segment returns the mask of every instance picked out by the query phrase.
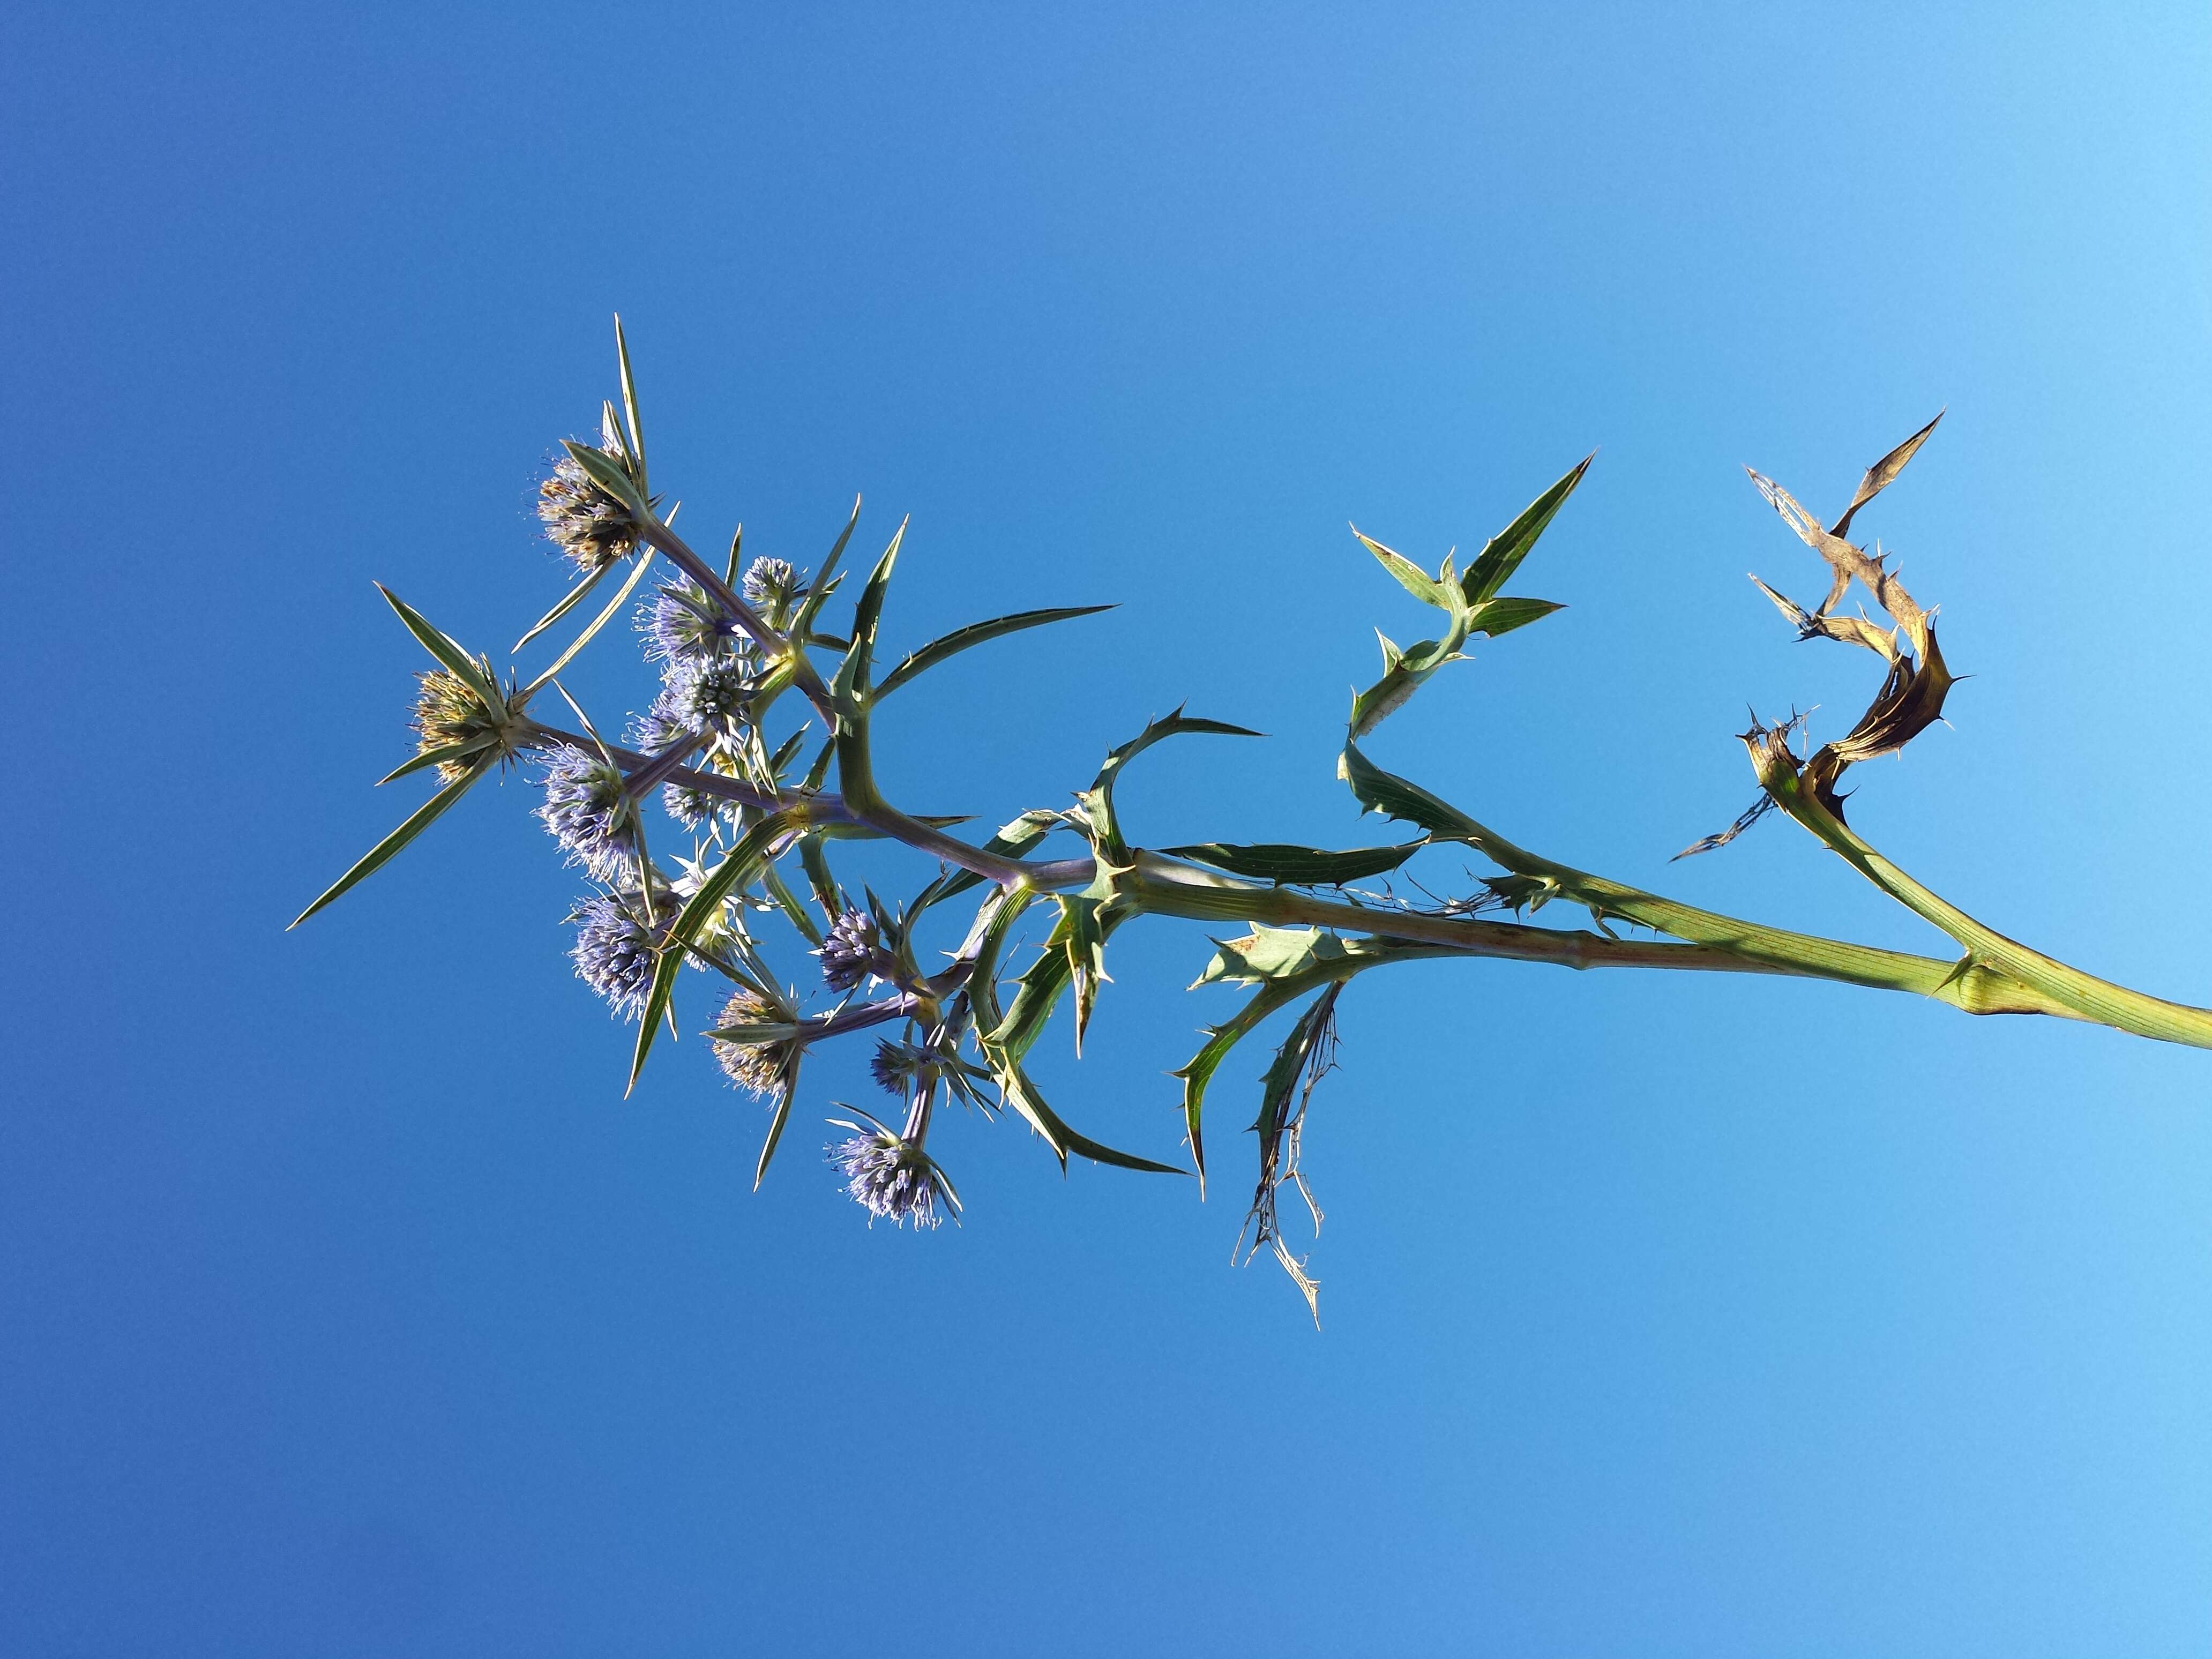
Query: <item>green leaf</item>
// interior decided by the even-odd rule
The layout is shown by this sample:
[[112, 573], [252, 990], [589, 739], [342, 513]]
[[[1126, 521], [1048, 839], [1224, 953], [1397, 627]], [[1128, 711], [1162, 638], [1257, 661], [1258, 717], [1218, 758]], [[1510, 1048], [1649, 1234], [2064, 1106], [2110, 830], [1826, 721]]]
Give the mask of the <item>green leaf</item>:
[[641, 522], [650, 516], [650, 510], [639, 489], [620, 464], [597, 446], [572, 440], [562, 440], [562, 447], [594, 483]]
[[688, 951], [708, 921], [732, 892], [751, 879], [775, 842], [789, 829], [793, 815], [787, 811], [772, 814], [749, 830], [687, 902], [659, 947], [654, 976], [641, 1022], [626, 1095], [635, 1087], [662, 1018], [669, 1008], [677, 975]]
[[1110, 979], [1104, 970], [1104, 940], [1099, 921], [1100, 900], [1084, 895], [1064, 895], [1058, 897], [1066, 937], [1063, 944], [1074, 993], [1075, 1053], [1081, 1057], [1083, 1038], [1096, 1000], [1099, 984]]
[[488, 738], [480, 738], [441, 747], [416, 755], [379, 780], [376, 787], [416, 771], [453, 760], [459, 760], [490, 745], [494, 740]]
[[817, 833], [803, 836], [799, 848], [802, 866], [817, 902], [832, 925], [843, 910], [842, 895], [829, 865], [823, 836]]
[[459, 643], [437, 629], [380, 582], [375, 586], [413, 635], [441, 663], [459, 678], [490, 708], [499, 707], [501, 700], [487, 669], [467, 653]]
[[873, 701], [879, 702], [904, 684], [960, 652], [1009, 634], [1062, 620], [1082, 617], [1114, 608], [1109, 605], [1030, 611], [971, 624], [923, 646], [899, 662], [875, 689]]
[[572, 585], [559, 602], [534, 624], [511, 648], [511, 655], [517, 654], [534, 639], [563, 617], [594, 589], [614, 566], [610, 563], [601, 565]]
[[785, 882], [773, 859], [763, 860], [762, 870], [763, 883], [769, 894], [811, 948], [819, 949], [824, 942], [824, 935], [806, 911], [802, 902]]
[[[604, 626], [626, 605], [652, 562], [653, 550], [647, 547], [637, 559], [632, 573], [618, 592], [556, 660], [532, 680], [523, 694], [525, 699], [550, 681], [574, 659]], [[597, 580], [596, 574], [582, 586]]]
[[1091, 1139], [1071, 1127], [1051, 1109], [1018, 1063], [1009, 1063], [997, 1078], [1005, 1099], [1051, 1146], [1064, 1168], [1070, 1152], [1099, 1164], [1146, 1172], [1188, 1175], [1189, 1170], [1129, 1154]]
[[1295, 885], [1335, 885], [1395, 870], [1426, 843], [1419, 841], [1398, 845], [1333, 852], [1287, 844], [1237, 844], [1207, 843], [1160, 849], [1169, 855], [1186, 858], [1247, 878]]
[[871, 574], [856, 604], [850, 645], [833, 683], [832, 694], [842, 705], [855, 706], [868, 692], [872, 665], [873, 649], [884, 599], [902, 541], [907, 522], [902, 521]]
[[1264, 1079], [1261, 1109], [1253, 1127], [1261, 1138], [1263, 1152], [1288, 1120], [1290, 1098], [1314, 1058], [1316, 1048], [1343, 988], [1341, 982], [1331, 982], [1310, 1004], [1285, 1037]]
[[1490, 541], [1469, 568], [1462, 586], [1465, 599], [1472, 606], [1491, 599], [1514, 574], [1568, 497], [1578, 485], [1594, 459], [1594, 454], [1583, 460], [1542, 494], [1505, 529]]
[[758, 1191], [787, 1122], [791, 1107], [796, 1093], [797, 1066], [794, 1060], [789, 1077], [779, 1092], [771, 1121], [757, 1158], [753, 1189]]
[[861, 507], [861, 499], [857, 494], [851, 514], [819, 570], [815, 574], [807, 596], [797, 611], [789, 631], [793, 638], [803, 640], [809, 636], [814, 619], [836, 585], [833, 575], [856, 526]]
[[1404, 588], [1415, 598], [1450, 615], [1462, 609], [1461, 595], [1447, 588], [1409, 559], [1353, 528], [1353, 534]]
[[1565, 607], [1555, 602], [1501, 596], [1486, 601], [1475, 611], [1471, 630], [1484, 633], [1493, 639], [1540, 620]]
[[298, 916], [287, 930], [296, 927], [382, 866], [452, 805], [487, 772], [491, 758], [488, 753], [461, 777], [445, 786], [360, 860]]
[[1186, 1066], [1172, 1074], [1183, 1082], [1183, 1105], [1187, 1136], [1204, 1194], [1205, 1168], [1202, 1136], [1202, 1114], [1205, 1097], [1210, 1080], [1237, 1042], [1275, 1012], [1304, 993], [1304, 983], [1267, 985], [1225, 1024], [1207, 1029], [1208, 1041]]
[[1113, 791], [1119, 772], [1132, 760], [1158, 742], [1178, 734], [1207, 734], [1259, 738], [1265, 734], [1227, 723], [1184, 715], [1180, 706], [1168, 716], [1151, 722], [1138, 737], [1110, 751], [1090, 789], [1078, 796], [1097, 850], [1115, 862], [1124, 861], [1128, 853], [1115, 816]]
[[615, 322], [621, 388], [630, 451], [637, 464], [637, 484], [641, 494], [646, 485], [645, 454], [630, 359], [620, 318], [617, 313]]
[[1238, 981], [1261, 983], [1288, 980], [1310, 973], [1321, 965], [1344, 958], [1348, 954], [1343, 940], [1316, 927], [1278, 928], [1255, 922], [1247, 936], [1234, 940], [1214, 940], [1218, 953], [1190, 988], [1208, 983]]
[[1356, 696], [1348, 725], [1352, 738], [1363, 737], [1408, 701], [1416, 690], [1441, 667], [1462, 659], [1458, 647], [1466, 641], [1473, 612], [1462, 611], [1454, 613], [1452, 623], [1441, 640], [1422, 641], [1402, 653], [1386, 638], [1382, 639], [1385, 670], [1382, 678]]
[[1364, 810], [1381, 811], [1387, 816], [1415, 823], [1438, 837], [1449, 840], [1488, 839], [1486, 832], [1455, 809], [1421, 787], [1369, 762], [1354, 744], [1347, 743], [1340, 757], [1339, 776], [1346, 782]]

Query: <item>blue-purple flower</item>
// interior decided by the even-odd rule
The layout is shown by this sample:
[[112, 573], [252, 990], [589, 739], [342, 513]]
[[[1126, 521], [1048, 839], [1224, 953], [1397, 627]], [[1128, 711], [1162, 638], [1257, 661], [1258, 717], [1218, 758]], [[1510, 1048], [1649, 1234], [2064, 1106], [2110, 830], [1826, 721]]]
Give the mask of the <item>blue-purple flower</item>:
[[826, 987], [833, 992], [842, 993], [854, 989], [871, 972], [876, 972], [880, 954], [878, 949], [878, 929], [872, 917], [862, 910], [848, 909], [836, 919], [818, 952]]
[[753, 560], [741, 581], [740, 594], [747, 603], [763, 614], [771, 625], [781, 628], [789, 622], [793, 609], [805, 583], [805, 576], [787, 561], [763, 556]]
[[833, 1126], [854, 1130], [854, 1136], [827, 1148], [829, 1158], [845, 1177], [848, 1194], [876, 1218], [933, 1229], [941, 1224], [940, 1202], [957, 1218], [961, 1206], [957, 1194], [939, 1165], [925, 1152], [920, 1135], [902, 1136], [863, 1112], [868, 1126], [842, 1120], [830, 1120]]
[[603, 757], [567, 744], [550, 750], [544, 761], [544, 801], [536, 813], [568, 853], [570, 862], [580, 865], [596, 878], [611, 886], [635, 878], [639, 851], [638, 802], [628, 791], [620, 771]]
[[[641, 902], [633, 895], [603, 893], [579, 901], [568, 919], [579, 927], [570, 954], [578, 976], [609, 1003], [617, 1015], [634, 1020], [642, 1012], [654, 974], [658, 932], [644, 920]], [[657, 918], [664, 931], [672, 913], [665, 911]]]
[[722, 605], [688, 578], [661, 586], [652, 605], [641, 614], [639, 627], [646, 640], [645, 651], [647, 658], [669, 663], [698, 661], [737, 652], [750, 641]]

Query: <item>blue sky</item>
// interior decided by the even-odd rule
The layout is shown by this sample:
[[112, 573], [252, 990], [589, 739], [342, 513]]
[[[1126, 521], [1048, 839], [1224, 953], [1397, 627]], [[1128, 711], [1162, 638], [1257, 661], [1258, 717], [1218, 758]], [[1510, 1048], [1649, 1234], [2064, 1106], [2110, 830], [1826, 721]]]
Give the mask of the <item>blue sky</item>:
[[[0, 1125], [0, 1646], [27, 1655], [960, 1653], [2151, 1654], [2201, 1650], [2212, 1599], [2212, 1058], [2051, 1022], [1990, 1020], [1820, 985], [1431, 964], [1356, 985], [1310, 1133], [1323, 1329], [1271, 1266], [1231, 1267], [1238, 1190], [1054, 1164], [1016, 1123], [946, 1127], [967, 1224], [925, 1237], [866, 1227], [817, 1155], [831, 1098], [866, 1098], [857, 1053], [818, 1067], [767, 1187], [748, 1191], [761, 1115], [684, 1042], [623, 1099], [627, 1035], [570, 975], [561, 918], [576, 888], [510, 778], [306, 929], [283, 924], [416, 797], [369, 785], [403, 755], [415, 652], [369, 586], [381, 579], [472, 645], [503, 646], [559, 589], [528, 507], [547, 453], [612, 391], [610, 313], [629, 324], [662, 486], [697, 533], [811, 561], [865, 491], [864, 544], [913, 519], [885, 628], [894, 650], [1003, 610], [1118, 600], [1121, 610], [966, 656], [909, 694], [878, 741], [895, 799], [995, 822], [1085, 784], [1103, 750], [1177, 703], [1272, 734], [1156, 750], [1125, 792], [1139, 840], [1373, 840], [1331, 775], [1348, 688], [1421, 617], [1357, 550], [1347, 520], [1428, 562], [1480, 541], [1591, 448], [1597, 464], [1516, 586], [1571, 607], [1439, 678], [1372, 748], [1527, 846], [1713, 907], [1909, 949], [1942, 945], [1782, 821], [1702, 861], [1665, 860], [1749, 799], [1743, 712], [1816, 705], [1833, 737], [1870, 690], [1841, 649], [1794, 645], [1743, 572], [1809, 599], [1819, 578], [1742, 477], [1750, 463], [1832, 513], [1871, 459], [1948, 405], [1938, 436], [1860, 527], [1899, 550], [1960, 673], [1949, 726], [1860, 775], [1852, 820], [1909, 870], [2010, 934], [2147, 990], [2212, 1002], [2201, 721], [2207, 702], [2207, 20], [2196, 7], [1231, 8], [290, 8], [19, 7], [0, 132], [9, 497], [0, 665], [29, 800], [6, 819], [16, 946], [0, 959], [9, 1057]], [[1172, 1156], [1177, 1066], [1231, 1000], [1182, 990], [1207, 954], [1198, 928], [1160, 921], [1124, 933], [1081, 1064], [1055, 1027], [1042, 1067], [1057, 1104], [1103, 1138]], [[643, 670], [604, 647], [572, 684], [614, 715], [650, 693]], [[1240, 1124], [1263, 1054], [1232, 1061], [1218, 1122]]]

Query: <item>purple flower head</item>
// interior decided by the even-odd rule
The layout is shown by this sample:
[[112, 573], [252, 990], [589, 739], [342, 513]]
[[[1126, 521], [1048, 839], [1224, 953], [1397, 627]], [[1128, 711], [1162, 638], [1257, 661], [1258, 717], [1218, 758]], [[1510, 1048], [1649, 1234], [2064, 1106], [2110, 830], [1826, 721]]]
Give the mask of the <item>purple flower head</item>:
[[947, 1210], [957, 1218], [961, 1206], [950, 1182], [924, 1150], [919, 1138], [902, 1137], [870, 1117], [867, 1127], [842, 1120], [831, 1120], [833, 1126], [854, 1130], [854, 1135], [826, 1149], [830, 1161], [845, 1177], [848, 1194], [876, 1217], [889, 1218], [896, 1226], [910, 1221], [917, 1229], [939, 1227]]
[[664, 809], [687, 829], [696, 830], [729, 807], [730, 803], [707, 792], [680, 783], [670, 783], [662, 787], [661, 798]]
[[[635, 551], [638, 544], [637, 525], [627, 507], [599, 487], [572, 457], [563, 453], [539, 487], [538, 511], [550, 541], [586, 575], [594, 574]], [[619, 461], [623, 448], [610, 429], [598, 447]]]
[[755, 685], [751, 663], [743, 658], [726, 656], [709, 659], [678, 660], [670, 664], [663, 686], [644, 720], [655, 723], [672, 738], [679, 733], [730, 732], [744, 724], [749, 714]]
[[825, 984], [833, 992], [843, 993], [854, 989], [877, 968], [878, 930], [873, 918], [861, 910], [847, 910], [836, 919], [817, 954], [821, 960]]
[[620, 771], [600, 757], [565, 744], [550, 751], [544, 763], [544, 801], [536, 813], [568, 853], [570, 862], [582, 866], [596, 878], [611, 886], [635, 878], [639, 851], [637, 802], [627, 791]]
[[763, 556], [753, 559], [742, 580], [739, 592], [747, 603], [763, 613], [773, 626], [781, 627], [787, 623], [805, 582], [805, 576], [786, 560]]
[[645, 652], [648, 659], [671, 663], [698, 661], [738, 652], [749, 642], [724, 608], [696, 583], [685, 579], [660, 587], [652, 606], [641, 613], [639, 627], [646, 640]]
[[884, 1040], [879, 1042], [869, 1065], [872, 1075], [880, 1088], [896, 1096], [903, 1096], [915, 1079], [933, 1063], [927, 1053], [910, 1043]]
[[[654, 974], [657, 933], [644, 920], [641, 906], [633, 895], [599, 894], [579, 902], [568, 919], [578, 925], [577, 937], [570, 953], [577, 975], [626, 1019], [635, 1020], [644, 1007]], [[659, 917], [664, 929], [671, 916], [665, 913]]]

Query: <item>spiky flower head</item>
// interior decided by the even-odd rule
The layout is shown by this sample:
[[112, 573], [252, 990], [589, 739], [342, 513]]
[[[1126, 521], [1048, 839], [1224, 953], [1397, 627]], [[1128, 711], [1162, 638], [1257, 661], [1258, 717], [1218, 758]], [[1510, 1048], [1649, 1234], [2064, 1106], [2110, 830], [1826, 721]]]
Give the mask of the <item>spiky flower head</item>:
[[878, 930], [873, 917], [859, 909], [848, 909], [836, 919], [818, 952], [826, 986], [833, 992], [843, 993], [854, 989], [877, 967]]
[[[550, 541], [586, 575], [592, 574], [635, 551], [639, 539], [638, 526], [629, 507], [598, 484], [573, 455], [562, 454], [539, 487], [538, 511]], [[598, 449], [618, 465], [627, 465], [627, 454], [613, 428], [611, 412]]]
[[723, 1006], [717, 1030], [744, 1033], [728, 1037], [711, 1032], [708, 1038], [720, 1068], [734, 1085], [761, 1098], [776, 1095], [788, 1086], [800, 1049], [794, 1036], [778, 1034], [793, 1026], [793, 1010], [740, 986]]
[[738, 651], [750, 641], [720, 604], [688, 577], [660, 587], [652, 605], [640, 612], [639, 629], [645, 638], [645, 652], [648, 659], [671, 663], [702, 660]]
[[420, 672], [412, 727], [417, 734], [416, 754], [420, 756], [463, 745], [471, 751], [450, 757], [435, 763], [441, 781], [450, 783], [466, 775], [487, 748], [496, 749], [503, 761], [514, 757], [520, 715], [502, 700], [497, 708], [489, 708], [473, 689], [451, 671], [441, 668]]
[[886, 1039], [879, 1042], [870, 1063], [871, 1074], [878, 1085], [890, 1094], [903, 1096], [918, 1079], [936, 1074], [938, 1064], [927, 1052], [914, 1044]]
[[646, 921], [641, 902], [633, 894], [601, 893], [579, 901], [568, 918], [579, 929], [570, 953], [578, 976], [609, 1003], [617, 1015], [632, 1021], [638, 1018], [645, 1005], [654, 975], [657, 944], [673, 913], [665, 909], [658, 915], [659, 928]]
[[562, 744], [545, 755], [543, 781], [546, 798], [536, 813], [569, 854], [569, 861], [584, 866], [594, 878], [611, 886], [635, 878], [640, 848], [638, 802], [628, 791], [621, 772], [601, 756]]
[[957, 1194], [936, 1163], [925, 1152], [920, 1138], [903, 1137], [863, 1112], [867, 1125], [831, 1119], [832, 1126], [854, 1130], [854, 1135], [826, 1149], [830, 1161], [846, 1178], [847, 1194], [869, 1211], [872, 1218], [884, 1218], [899, 1225], [910, 1221], [917, 1228], [937, 1228], [944, 1218], [939, 1204], [957, 1218], [961, 1207]]
[[649, 731], [661, 734], [661, 741], [647, 744], [656, 750], [681, 734], [732, 733], [747, 720], [757, 685], [749, 658], [722, 656], [702, 659], [682, 659], [671, 664], [662, 689], [639, 727], [641, 736]]
[[763, 613], [772, 626], [781, 627], [787, 623], [805, 585], [805, 576], [787, 561], [763, 556], [753, 559], [742, 580], [739, 592], [747, 603]]

